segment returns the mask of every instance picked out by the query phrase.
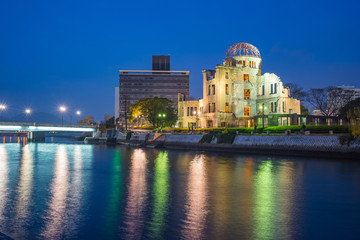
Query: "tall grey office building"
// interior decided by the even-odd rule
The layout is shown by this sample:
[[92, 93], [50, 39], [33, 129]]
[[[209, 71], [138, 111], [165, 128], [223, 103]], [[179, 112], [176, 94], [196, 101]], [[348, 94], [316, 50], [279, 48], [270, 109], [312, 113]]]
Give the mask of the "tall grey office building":
[[115, 97], [115, 119], [119, 118], [121, 124], [125, 124], [125, 114], [130, 106], [134, 104], [141, 99], [146, 98], [158, 97], [161, 98], [167, 98], [174, 102], [177, 108], [178, 98], [178, 93], [183, 93], [187, 99], [189, 95], [189, 71], [170, 71], [170, 56], [152, 56], [152, 71], [146, 70], [120, 70], [119, 82], [120, 87], [116, 88]]

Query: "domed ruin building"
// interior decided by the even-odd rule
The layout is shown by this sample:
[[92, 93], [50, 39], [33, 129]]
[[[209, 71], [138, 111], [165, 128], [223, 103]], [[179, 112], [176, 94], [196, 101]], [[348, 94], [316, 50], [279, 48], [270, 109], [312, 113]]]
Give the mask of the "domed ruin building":
[[250, 127], [256, 125], [263, 126], [289, 125], [292, 121], [293, 116], [300, 113], [300, 101], [289, 97], [290, 89], [286, 88], [278, 76], [272, 73], [261, 74], [261, 65], [262, 61], [259, 50], [254, 46], [248, 43], [237, 43], [228, 48], [226, 52], [223, 64], [217, 65], [215, 70], [203, 70], [203, 99], [197, 100], [187, 100], [183, 94], [179, 94], [178, 99], [178, 112], [179, 116], [178, 127]]

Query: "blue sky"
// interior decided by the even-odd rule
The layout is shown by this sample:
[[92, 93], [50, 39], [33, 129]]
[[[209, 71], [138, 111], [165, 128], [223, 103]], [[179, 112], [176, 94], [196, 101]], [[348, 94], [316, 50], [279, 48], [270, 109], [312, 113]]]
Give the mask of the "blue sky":
[[202, 97], [202, 80], [201, 69], [214, 69], [216, 64], [222, 63], [227, 48], [236, 42], [249, 42], [258, 48], [263, 59], [262, 66], [263, 73], [270, 72], [277, 74], [285, 82], [294, 82], [306, 89], [334, 85], [354, 85], [359, 88], [360, 50], [360, 3], [356, 1], [176, 1], [89, 1], [2, 1], [0, 8], [0, 24], [1, 30], [0, 47], [0, 102], [5, 102], [8, 107], [7, 114], [19, 113], [29, 106], [35, 111], [48, 112], [59, 116], [58, 107], [62, 104], [67, 106], [70, 114], [79, 109], [85, 114], [93, 115], [98, 120], [103, 119], [104, 113], [114, 113], [114, 87], [118, 85], [118, 74], [120, 69], [140, 70], [151, 70], [151, 55], [170, 54], [172, 70], [190, 70], [190, 94], [197, 98]]

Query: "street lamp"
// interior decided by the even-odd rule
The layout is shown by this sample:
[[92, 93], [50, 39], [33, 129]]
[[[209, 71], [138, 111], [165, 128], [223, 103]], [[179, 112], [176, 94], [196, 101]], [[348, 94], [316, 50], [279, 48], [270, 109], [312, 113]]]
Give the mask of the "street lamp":
[[25, 109], [26, 116], [26, 120], [28, 123], [28, 119], [30, 113], [31, 115], [31, 109]]
[[76, 111], [77, 119], [77, 124], [79, 124], [79, 116], [81, 115], [81, 111], [77, 110], [79, 111]]
[[263, 126], [262, 127], [264, 128], [264, 119], [265, 113], [264, 115], [266, 108], [267, 110], [266, 106], [263, 105], [265, 104], [259, 106], [259, 107], [262, 113], [262, 124]]
[[193, 115], [197, 116], [196, 117], [196, 122], [195, 127], [198, 128], [198, 123], [197, 125], [198, 119], [198, 113], [200, 116], [200, 111], [196, 112], [198, 111], [193, 111]]
[[1, 117], [1, 121], [3, 121], [3, 112], [6, 108], [6, 106], [2, 104], [0, 105]]
[[62, 114], [62, 126], [63, 124], [63, 115], [66, 110], [66, 107], [62, 106], [60, 106], [59, 109]]
[[[166, 114], [163, 114], [159, 113], [158, 116], [159, 117], [161, 122], [163, 122], [163, 121], [166, 116]], [[162, 132], [162, 128], [163, 124], [161, 124], [161, 130]]]

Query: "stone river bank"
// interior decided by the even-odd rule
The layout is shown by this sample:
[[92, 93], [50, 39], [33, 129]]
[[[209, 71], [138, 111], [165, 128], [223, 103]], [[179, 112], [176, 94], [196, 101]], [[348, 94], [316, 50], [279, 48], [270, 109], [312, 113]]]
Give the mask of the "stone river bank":
[[288, 135], [282, 136], [260, 135], [236, 135], [232, 143], [228, 144], [218, 143], [218, 139], [214, 136], [208, 144], [202, 141], [204, 135], [148, 133], [133, 133], [130, 137], [127, 133], [115, 132], [104, 134], [97, 133], [94, 137], [85, 139], [85, 143], [104, 144], [120, 144], [132, 146], [141, 146], [153, 148], [184, 149], [202, 151], [209, 151], [230, 152], [263, 154], [282, 155], [307, 156], [318, 157], [330, 157], [350, 159], [360, 159], [360, 141], [358, 139], [348, 144], [341, 143], [340, 137], [332, 135], [325, 136], [309, 135]]

